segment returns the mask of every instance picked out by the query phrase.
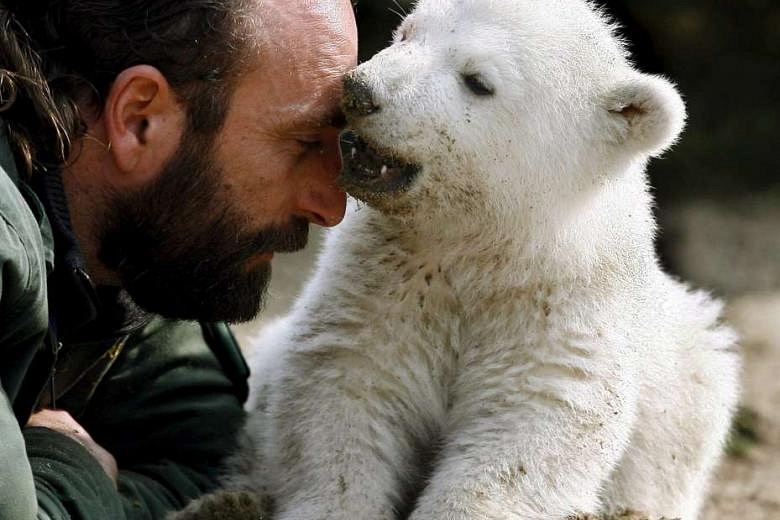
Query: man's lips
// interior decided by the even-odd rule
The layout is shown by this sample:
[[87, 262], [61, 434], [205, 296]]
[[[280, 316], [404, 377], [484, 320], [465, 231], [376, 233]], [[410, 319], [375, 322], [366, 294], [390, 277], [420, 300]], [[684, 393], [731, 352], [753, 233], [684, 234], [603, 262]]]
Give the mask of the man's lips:
[[408, 190], [421, 170], [420, 166], [402, 160], [396, 157], [390, 152], [382, 151], [372, 146], [362, 138], [357, 136], [355, 141], [347, 152], [343, 168], [338, 183], [349, 193], [359, 199], [364, 199], [366, 195], [387, 195]]

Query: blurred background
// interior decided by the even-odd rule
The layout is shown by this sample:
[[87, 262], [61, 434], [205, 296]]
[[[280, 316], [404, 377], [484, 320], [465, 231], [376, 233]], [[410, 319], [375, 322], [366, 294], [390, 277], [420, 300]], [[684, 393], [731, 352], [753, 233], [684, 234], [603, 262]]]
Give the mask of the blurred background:
[[[777, 159], [780, 152], [780, 0], [616, 0], [600, 2], [622, 26], [637, 64], [645, 72], [663, 74], [678, 84], [689, 110], [689, 124], [679, 144], [662, 159], [650, 162], [649, 173], [656, 195], [660, 229], [658, 251], [667, 270], [696, 286], [710, 290], [728, 302], [727, 318], [740, 331], [745, 362], [744, 406], [729, 453], [720, 470], [702, 520], [753, 519], [780, 519], [780, 389], [780, 170]], [[355, 6], [360, 32], [361, 60], [365, 60], [387, 45], [402, 15], [412, 9], [412, 0], [359, 0]], [[321, 241], [321, 232], [315, 232], [310, 247], [303, 254], [279, 256], [274, 262], [274, 279], [268, 308], [261, 319], [265, 321], [285, 312], [309, 273]], [[261, 322], [237, 328], [239, 337], [248, 345]]]

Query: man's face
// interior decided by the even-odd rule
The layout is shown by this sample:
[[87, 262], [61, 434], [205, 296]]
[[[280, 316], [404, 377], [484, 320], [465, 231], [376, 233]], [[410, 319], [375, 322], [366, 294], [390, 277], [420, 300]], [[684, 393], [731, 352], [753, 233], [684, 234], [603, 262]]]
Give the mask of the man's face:
[[268, 0], [261, 9], [263, 41], [259, 55], [252, 55], [238, 80], [223, 127], [216, 135], [205, 138], [186, 131], [176, 152], [152, 183], [135, 192], [116, 194], [101, 234], [99, 255], [104, 264], [117, 272], [124, 287], [140, 306], [168, 317], [187, 319], [245, 321], [257, 315], [269, 277], [273, 253], [298, 250], [305, 246], [309, 222], [331, 227], [342, 220], [345, 209], [345, 195], [334, 183], [341, 169], [338, 138], [343, 123], [339, 110], [342, 76], [356, 65], [357, 33], [349, 0], [293, 0], [299, 6], [289, 6], [291, 0]]

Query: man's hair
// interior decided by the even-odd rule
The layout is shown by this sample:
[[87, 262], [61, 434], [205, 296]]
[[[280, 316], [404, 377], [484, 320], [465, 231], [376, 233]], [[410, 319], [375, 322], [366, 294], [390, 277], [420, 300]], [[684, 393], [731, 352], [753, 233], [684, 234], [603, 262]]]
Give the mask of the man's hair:
[[86, 126], [79, 107], [87, 107], [99, 113], [112, 83], [120, 72], [135, 65], [146, 64], [158, 68], [168, 81], [186, 110], [188, 129], [201, 135], [216, 132], [224, 121], [234, 81], [241, 69], [242, 58], [251, 47], [258, 30], [253, 25], [252, 0], [0, 0], [0, 117], [5, 120], [14, 154], [30, 173], [62, 165], [69, 155], [73, 141], [84, 135]]

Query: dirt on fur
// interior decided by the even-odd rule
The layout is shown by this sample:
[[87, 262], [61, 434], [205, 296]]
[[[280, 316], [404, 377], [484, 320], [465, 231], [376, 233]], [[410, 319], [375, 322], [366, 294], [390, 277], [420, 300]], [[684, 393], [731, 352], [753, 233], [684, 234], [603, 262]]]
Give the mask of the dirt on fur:
[[572, 517], [568, 520], [678, 520], [680, 519], [656, 518], [651, 518], [644, 514], [634, 511], [626, 511], [615, 514], [603, 515], [592, 515], [588, 514]]

